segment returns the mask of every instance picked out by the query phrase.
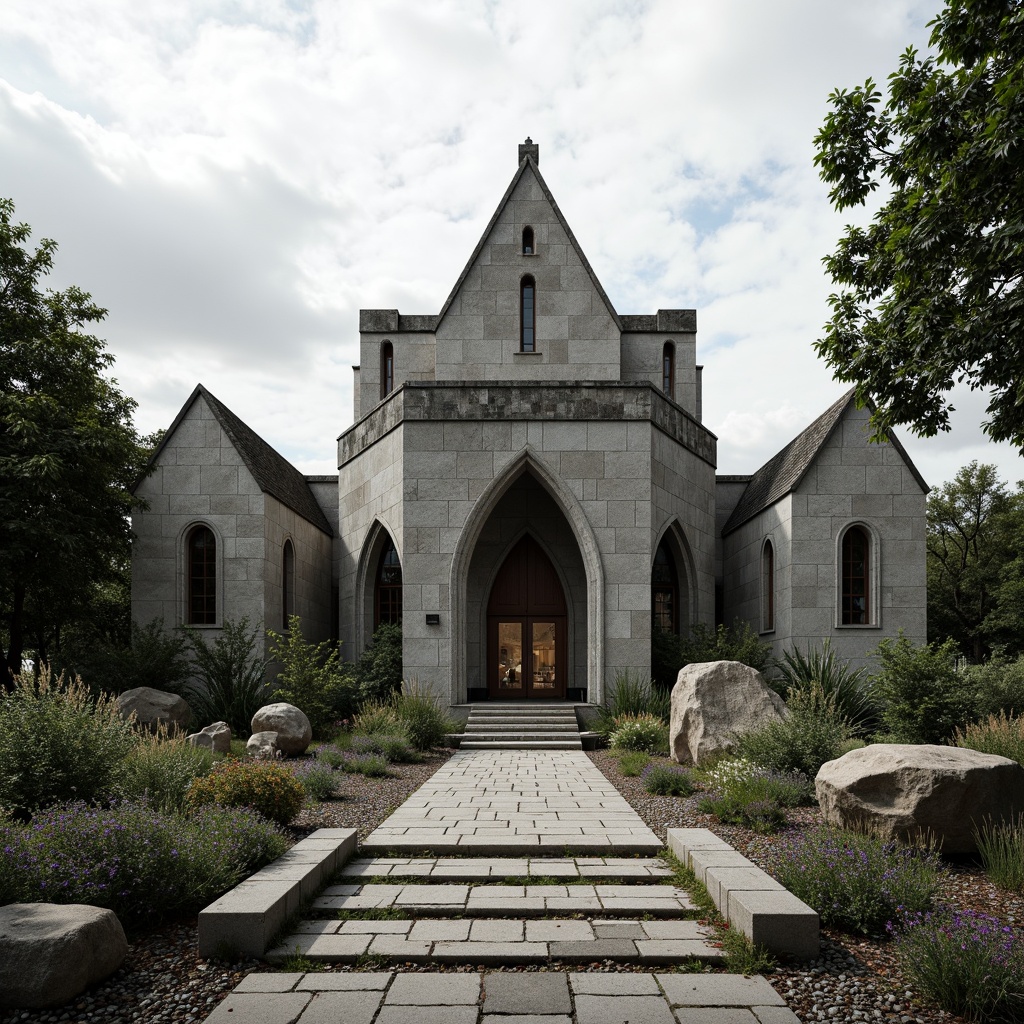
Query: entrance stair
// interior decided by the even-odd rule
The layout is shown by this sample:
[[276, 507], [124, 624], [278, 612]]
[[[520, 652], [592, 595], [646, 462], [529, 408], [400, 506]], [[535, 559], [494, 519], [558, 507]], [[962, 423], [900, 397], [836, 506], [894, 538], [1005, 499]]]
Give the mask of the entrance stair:
[[464, 733], [458, 738], [459, 748], [466, 750], [583, 750], [574, 704], [504, 703], [490, 703], [472, 705]]

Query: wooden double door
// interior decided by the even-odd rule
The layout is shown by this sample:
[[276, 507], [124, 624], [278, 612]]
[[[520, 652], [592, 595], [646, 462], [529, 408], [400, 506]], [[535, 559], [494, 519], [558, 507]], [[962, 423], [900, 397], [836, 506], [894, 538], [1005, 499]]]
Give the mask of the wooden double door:
[[488, 692], [491, 699], [564, 699], [567, 679], [567, 617], [565, 596], [558, 576], [550, 561], [534, 539], [527, 534], [507, 556], [493, 584], [487, 609], [488, 651]]

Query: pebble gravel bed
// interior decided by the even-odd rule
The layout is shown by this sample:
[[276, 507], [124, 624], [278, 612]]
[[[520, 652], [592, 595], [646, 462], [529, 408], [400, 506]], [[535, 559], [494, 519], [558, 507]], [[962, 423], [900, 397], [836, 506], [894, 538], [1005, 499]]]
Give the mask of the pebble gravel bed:
[[[0, 1011], [0, 1024], [199, 1024], [248, 972], [270, 970], [268, 965], [252, 958], [229, 964], [197, 957], [197, 920], [193, 917], [130, 936], [127, 960], [115, 974], [67, 1005], [51, 1011]], [[879, 1021], [888, 1024], [965, 1024], [961, 1018], [929, 1006], [903, 979], [890, 944], [883, 939], [854, 937], [824, 928], [822, 935], [822, 954], [816, 961], [782, 964], [768, 979], [805, 1024], [813, 1022]], [[420, 764], [393, 766], [394, 778], [372, 779], [343, 774], [336, 799], [304, 809], [289, 830], [296, 840], [322, 827], [356, 828], [362, 840], [446, 761], [452, 751], [437, 751]], [[616, 759], [603, 750], [588, 755], [662, 841], [667, 827], [708, 827], [762, 867], [779, 836], [766, 836], [738, 826], [724, 825], [695, 810], [696, 800], [648, 795], [639, 779], [621, 776]], [[1024, 922], [1024, 900], [996, 890], [976, 866], [956, 864], [945, 877], [939, 899], [1017, 922]], [[632, 971], [645, 969], [608, 960], [568, 967], [519, 966], [506, 969], [521, 972], [552, 970]], [[788, 830], [803, 829], [819, 821], [816, 809], [790, 811]], [[430, 965], [391, 965], [394, 970], [436, 972]], [[478, 970], [474, 965], [446, 968], [455, 972]]]

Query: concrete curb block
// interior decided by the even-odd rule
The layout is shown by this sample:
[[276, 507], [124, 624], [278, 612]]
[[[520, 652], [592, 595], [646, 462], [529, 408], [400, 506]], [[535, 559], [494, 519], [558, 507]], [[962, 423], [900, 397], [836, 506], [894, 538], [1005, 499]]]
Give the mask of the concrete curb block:
[[819, 956], [819, 915], [787, 890], [776, 880], [707, 829], [667, 829], [667, 844], [671, 852], [684, 864], [688, 866], [705, 886], [719, 911], [729, 923], [756, 944], [765, 946], [772, 953], [807, 959]]
[[199, 956], [216, 956], [229, 949], [234, 952], [262, 957], [288, 918], [299, 912], [301, 905], [315, 896], [356, 851], [358, 833], [353, 829], [320, 829], [295, 845], [279, 858], [251, 876], [220, 897], [199, 914], [198, 925]]

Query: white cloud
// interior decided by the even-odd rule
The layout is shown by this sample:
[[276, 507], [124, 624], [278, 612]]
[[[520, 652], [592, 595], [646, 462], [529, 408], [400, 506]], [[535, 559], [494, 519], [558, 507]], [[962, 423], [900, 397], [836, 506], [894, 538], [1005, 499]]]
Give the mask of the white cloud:
[[[0, 27], [0, 193], [15, 198], [18, 216], [61, 243], [54, 284], [80, 283], [112, 312], [104, 327], [123, 388], [138, 399], [142, 430], [166, 424], [199, 379], [305, 470], [324, 472], [334, 465], [334, 439], [351, 419], [351, 364], [358, 361], [357, 313], [361, 306], [437, 312], [515, 170], [515, 145], [529, 133], [540, 145], [544, 175], [617, 308], [632, 313], [677, 306], [697, 308], [707, 423], [720, 434], [720, 471], [749, 473], [842, 392], [810, 349], [827, 316], [828, 283], [819, 263], [842, 229], [814, 172], [812, 143], [833, 88], [886, 77], [907, 43], [923, 44], [939, 1], [737, 0], [595, 0], [474, 2], [225, 0], [8, 0]], [[931, 481], [946, 479], [976, 450], [1011, 474], [1020, 459], [1003, 446], [985, 445], [974, 405], [959, 418], [953, 437], [909, 445]]]

